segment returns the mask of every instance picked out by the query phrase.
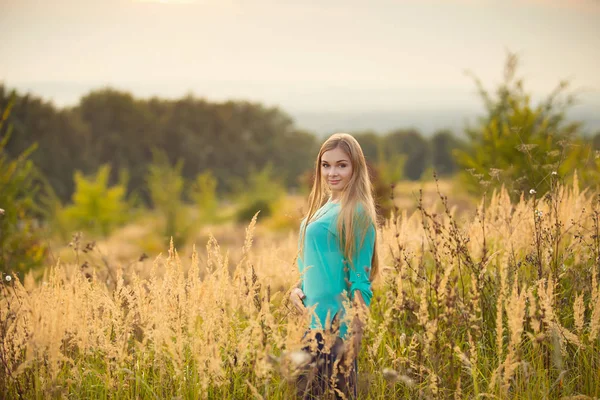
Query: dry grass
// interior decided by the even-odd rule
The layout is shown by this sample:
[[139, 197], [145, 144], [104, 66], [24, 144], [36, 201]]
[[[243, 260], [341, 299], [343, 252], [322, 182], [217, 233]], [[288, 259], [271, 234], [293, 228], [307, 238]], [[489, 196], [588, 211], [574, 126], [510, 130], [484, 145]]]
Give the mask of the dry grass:
[[[376, 290], [359, 360], [361, 398], [600, 398], [600, 294], [598, 283], [600, 256], [600, 193], [579, 190], [576, 183], [572, 188], [555, 184], [552, 191], [540, 198], [526, 197], [514, 205], [505, 192], [493, 193], [470, 212], [457, 213], [444, 198], [398, 214], [381, 227], [379, 244], [384, 268], [375, 285]], [[172, 247], [166, 255], [128, 265], [81, 268], [81, 262], [50, 267], [40, 282], [12, 280], [1, 287], [0, 314], [0, 389], [10, 397], [143, 398], [290, 398], [304, 321], [292, 313], [286, 301], [288, 290], [300, 279], [294, 263], [298, 241], [294, 233], [256, 233], [254, 222], [236, 239], [230, 239], [226, 251], [211, 237], [205, 249], [180, 256]], [[234, 229], [226, 227], [215, 235], [230, 237]], [[80, 257], [100, 257], [99, 266], [102, 258], [92, 249]]]

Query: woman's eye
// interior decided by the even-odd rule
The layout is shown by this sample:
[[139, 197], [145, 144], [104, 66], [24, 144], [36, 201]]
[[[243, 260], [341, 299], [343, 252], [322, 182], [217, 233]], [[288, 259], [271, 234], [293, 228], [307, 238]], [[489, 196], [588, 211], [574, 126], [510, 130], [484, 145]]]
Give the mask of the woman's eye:
[[348, 165], [344, 164], [341, 164], [340, 167], [342, 168], [344, 168]]
[[326, 168], [330, 165], [327, 164], [322, 164], [322, 167]]

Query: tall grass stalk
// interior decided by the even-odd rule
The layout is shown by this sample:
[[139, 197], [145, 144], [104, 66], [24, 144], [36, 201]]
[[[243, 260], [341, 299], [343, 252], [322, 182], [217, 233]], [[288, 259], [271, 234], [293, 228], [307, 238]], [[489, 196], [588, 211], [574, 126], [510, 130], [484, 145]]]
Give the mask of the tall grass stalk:
[[[411, 214], [397, 212], [379, 228], [383, 270], [375, 285], [375, 293], [359, 359], [359, 392], [362, 398], [600, 398], [600, 293], [598, 279], [600, 260], [600, 193], [579, 189], [577, 180], [569, 187], [555, 180], [549, 193], [526, 196], [512, 203], [506, 190], [496, 190], [470, 215], [456, 215], [442, 195], [436, 207], [421, 207]], [[281, 399], [293, 397], [297, 355], [306, 321], [292, 313], [286, 297], [299, 278], [293, 259], [297, 247], [294, 238], [275, 248], [253, 241], [256, 217], [248, 228], [240, 259], [235, 265], [213, 237], [202, 252], [194, 252], [191, 260], [182, 260], [172, 245], [166, 257], [158, 256], [150, 270], [137, 273], [122, 268], [114, 271], [116, 283], [108, 286], [98, 273], [71, 273], [78, 268], [59, 264], [48, 269], [43, 282], [23, 284], [14, 277], [0, 286], [0, 390], [6, 397], [45, 398], [214, 398], [224, 399], [257, 398]]]

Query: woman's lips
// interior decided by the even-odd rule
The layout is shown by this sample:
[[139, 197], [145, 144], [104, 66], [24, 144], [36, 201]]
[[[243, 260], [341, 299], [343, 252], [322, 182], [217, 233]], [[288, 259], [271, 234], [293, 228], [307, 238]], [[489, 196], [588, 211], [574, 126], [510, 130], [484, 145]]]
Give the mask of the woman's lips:
[[329, 183], [334, 185], [340, 182], [340, 180], [330, 180]]

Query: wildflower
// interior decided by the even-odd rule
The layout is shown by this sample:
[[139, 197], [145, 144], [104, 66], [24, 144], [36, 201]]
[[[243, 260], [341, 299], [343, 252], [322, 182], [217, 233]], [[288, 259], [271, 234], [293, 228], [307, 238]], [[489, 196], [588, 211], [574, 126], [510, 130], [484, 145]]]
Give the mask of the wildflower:
[[5, 210], [1, 208], [0, 209], [0, 215], [4, 215], [5, 214]]
[[406, 334], [404, 333], [402, 333], [400, 337], [400, 344], [403, 348], [404, 347], [406, 340]]
[[83, 250], [84, 253], [86, 253], [93, 250], [95, 246], [95, 241], [93, 241], [88, 243], [87, 243], [84, 249]]
[[491, 178], [495, 178], [499, 180], [500, 179], [500, 175], [502, 171], [501, 169], [493, 168], [491, 168], [489, 172], [489, 174]]
[[530, 189], [529, 193], [532, 194], [536, 194], [537, 193], [536, 190], [532, 189]]
[[272, 354], [268, 354], [267, 357], [267, 361], [272, 364], [279, 364], [280, 362], [280, 358]]
[[8, 283], [9, 282], [12, 280], [12, 277], [9, 275], [6, 275], [5, 279]]
[[406, 375], [401, 375], [398, 377], [399, 381], [403, 382], [406, 386], [410, 387], [414, 387], [415, 383], [415, 382], [413, 379]]
[[308, 363], [311, 359], [311, 358], [310, 354], [304, 351], [300, 350], [301, 351], [295, 351], [290, 354], [289, 357], [293, 364], [297, 366], [302, 366]]
[[413, 379], [406, 375], [398, 373], [396, 370], [389, 368], [384, 368], [382, 372], [384, 379], [388, 381], [393, 383], [398, 382], [402, 382], [407, 386], [412, 387], [416, 384]]
[[552, 171], [551, 175], [556, 176], [557, 175], [557, 171]]
[[398, 380], [399, 376], [398, 372], [393, 369], [389, 368], [384, 368], [382, 372], [384, 379], [386, 379], [388, 381], [394, 382]]
[[536, 217], [541, 218], [543, 216], [543, 212], [540, 210], [535, 210], [535, 215]]

